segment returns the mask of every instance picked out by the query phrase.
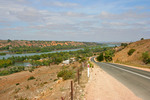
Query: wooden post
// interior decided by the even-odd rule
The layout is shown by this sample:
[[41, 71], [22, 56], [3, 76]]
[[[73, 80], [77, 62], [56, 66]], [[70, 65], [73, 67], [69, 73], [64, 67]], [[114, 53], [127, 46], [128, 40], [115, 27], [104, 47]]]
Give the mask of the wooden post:
[[77, 73], [78, 83], [79, 85], [79, 77], [80, 79], [79, 70], [78, 68]]
[[61, 100], [64, 100], [63, 96], [62, 98], [61, 96]]
[[71, 81], [71, 100], [73, 100], [73, 81]]

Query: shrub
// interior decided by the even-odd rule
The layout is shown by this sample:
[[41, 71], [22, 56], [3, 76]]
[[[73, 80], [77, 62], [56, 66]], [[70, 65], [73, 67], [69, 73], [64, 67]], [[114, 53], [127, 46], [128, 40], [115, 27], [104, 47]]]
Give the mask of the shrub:
[[68, 71], [66, 71], [68, 72], [64, 74], [63, 79], [65, 80], [74, 78], [74, 72], [70, 70]]
[[32, 80], [36, 78], [32, 76], [28, 78], [28, 80]]
[[60, 71], [57, 75], [57, 77], [63, 77], [64, 81], [65, 80], [69, 79], [74, 78], [74, 72], [71, 70], [64, 70]]
[[94, 68], [93, 64], [89, 61], [88, 60], [89, 67]]
[[121, 43], [122, 44], [120, 45], [125, 47], [129, 44], [125, 43]]
[[34, 71], [35, 67], [31, 67], [29, 70], [29, 72], [30, 72]]
[[11, 60], [7, 59], [8, 60], [2, 59], [4, 60], [0, 59], [0, 68], [5, 68], [11, 65], [12, 65], [13, 62]]
[[6, 55], [6, 53], [0, 53], [0, 55]]
[[16, 83], [16, 85], [19, 85], [21, 83]]
[[107, 62], [112, 61], [112, 57], [114, 56], [115, 51], [113, 50], [108, 50], [106, 51], [105, 52], [105, 56], [104, 57], [106, 61]]
[[25, 69], [24, 66], [15, 66], [17, 67], [13, 67], [9, 69], [5, 69], [1, 71], [0, 72], [0, 76], [4, 75], [8, 75], [14, 73], [22, 71]]
[[27, 89], [29, 89], [30, 88], [28, 84], [27, 86], [24, 87]]
[[134, 49], [130, 49], [128, 53], [129, 57], [130, 56], [137, 50]]
[[0, 71], [0, 76], [4, 75], [8, 75], [9, 73], [9, 71], [7, 70], [4, 70]]
[[10, 69], [10, 73], [12, 74], [13, 73], [19, 72], [24, 70], [26, 68], [23, 66], [16, 66], [18, 67], [14, 67]]
[[63, 77], [67, 72], [67, 70], [64, 70], [60, 71], [57, 75], [57, 77]]
[[54, 82], [58, 80], [59, 79], [54, 79]]
[[70, 66], [62, 66], [62, 69], [66, 69]]
[[142, 53], [143, 62], [146, 64], [150, 63], [150, 57], [148, 53], [149, 52], [146, 52]]
[[97, 58], [98, 61], [103, 61], [104, 59], [103, 53], [101, 53]]

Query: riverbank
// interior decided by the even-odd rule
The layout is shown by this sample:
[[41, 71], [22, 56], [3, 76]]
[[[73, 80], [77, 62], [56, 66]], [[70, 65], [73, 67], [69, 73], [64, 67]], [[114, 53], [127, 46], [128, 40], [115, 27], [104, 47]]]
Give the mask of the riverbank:
[[73, 51], [82, 50], [84, 48], [80, 48], [76, 49], [72, 49], [62, 50], [57, 50], [49, 52], [45, 52], [37, 53], [32, 53], [18, 54], [11, 54], [1, 55], [0, 58], [1, 59], [5, 58], [6, 59], [13, 56], [15, 57], [20, 56], [20, 57], [25, 56], [31, 56], [38, 55], [51, 53], [62, 52], [66, 52]]

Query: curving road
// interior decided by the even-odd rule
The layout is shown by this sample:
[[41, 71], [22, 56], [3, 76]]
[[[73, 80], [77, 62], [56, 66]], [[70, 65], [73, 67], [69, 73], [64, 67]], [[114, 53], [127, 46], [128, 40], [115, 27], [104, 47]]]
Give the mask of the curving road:
[[91, 61], [92, 61], [98, 65], [102, 69], [109, 74], [119, 81], [131, 90], [135, 95], [144, 100], [150, 100], [150, 72], [145, 71], [133, 68], [128, 67], [121, 65], [110, 63], [95, 62], [93, 57], [92, 59], [91, 57]]

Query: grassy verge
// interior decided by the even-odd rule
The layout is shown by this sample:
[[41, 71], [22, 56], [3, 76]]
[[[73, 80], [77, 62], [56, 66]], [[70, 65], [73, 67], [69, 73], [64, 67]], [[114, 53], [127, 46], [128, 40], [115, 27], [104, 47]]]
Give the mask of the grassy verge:
[[127, 65], [137, 67], [142, 68], [146, 68], [150, 69], [150, 65], [143, 65], [135, 64], [128, 62], [120, 62], [119, 61], [115, 62], [115, 63]]

